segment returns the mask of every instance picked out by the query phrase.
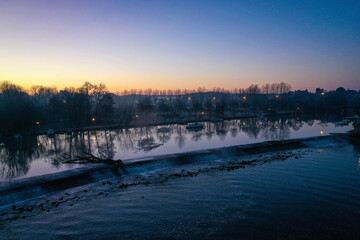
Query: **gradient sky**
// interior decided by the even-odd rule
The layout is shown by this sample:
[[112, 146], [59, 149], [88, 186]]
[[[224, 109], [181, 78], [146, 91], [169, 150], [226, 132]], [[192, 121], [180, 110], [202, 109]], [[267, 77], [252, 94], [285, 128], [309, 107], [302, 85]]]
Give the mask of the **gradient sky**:
[[284, 81], [292, 84], [293, 89], [306, 89], [313, 90], [319, 86], [329, 90], [342, 86], [346, 88], [360, 89], [360, 1], [285, 1], [196, 1], [154, 1], [70, 0], [49, 1], [26, 0], [0, 0], [0, 81], [7, 80], [28, 87], [32, 85], [56, 86], [60, 89], [66, 86], [80, 86], [85, 81], [96, 83], [104, 82], [112, 92], [125, 89], [150, 87], [154, 89], [211, 87], [244, 88], [253, 83], [261, 84]]

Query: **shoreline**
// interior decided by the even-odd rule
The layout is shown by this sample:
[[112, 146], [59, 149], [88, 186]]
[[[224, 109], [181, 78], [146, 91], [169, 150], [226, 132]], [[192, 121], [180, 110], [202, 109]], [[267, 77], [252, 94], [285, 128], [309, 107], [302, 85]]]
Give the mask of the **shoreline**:
[[[207, 117], [195, 119], [185, 117], [181, 120], [177, 119], [177, 120], [162, 121], [150, 123], [145, 123], [141, 122], [137, 123], [136, 122], [132, 122], [128, 124], [105, 124], [81, 127], [67, 128], [53, 129], [56, 134], [61, 134], [66, 133], [67, 130], [71, 130], [72, 132], [91, 131], [95, 131], [105, 129], [109, 130], [110, 129], [124, 129], [144, 127], [159, 126], [164, 125], [177, 124], [181, 124], [185, 125], [189, 123], [196, 122], [211, 122], [216, 117]], [[251, 115], [246, 114], [242, 116], [238, 116], [234, 117], [228, 116], [221, 118], [224, 120], [232, 120], [250, 118], [256, 118], [260, 116], [258, 115], [262, 115], [265, 117], [272, 117], [293, 116], [297, 114], [294, 112], [288, 112], [284, 113], [269, 113], [249, 114]], [[28, 134], [39, 135], [46, 135], [48, 130], [42, 130], [40, 131], [36, 131]]]

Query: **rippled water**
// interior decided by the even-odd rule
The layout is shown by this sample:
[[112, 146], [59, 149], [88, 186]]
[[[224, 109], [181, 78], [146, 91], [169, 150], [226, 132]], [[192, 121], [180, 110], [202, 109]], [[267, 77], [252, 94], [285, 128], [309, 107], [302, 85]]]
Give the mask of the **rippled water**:
[[[77, 197], [58, 208], [51, 209], [17, 221], [3, 224], [2, 234], [10, 237], [45, 239], [72, 239], [76, 238], [89, 239], [247, 239], [360, 239], [359, 221], [360, 217], [360, 147], [346, 144], [327, 148], [313, 148], [303, 152], [301, 158], [290, 158], [284, 161], [275, 161], [259, 166], [251, 166], [233, 171], [217, 171], [200, 174], [196, 177], [176, 178], [163, 182], [154, 181], [148, 185], [139, 185], [120, 190], [113, 184], [108, 192], [102, 184], [87, 187], [88, 193], [81, 192]], [[148, 173], [148, 177], [171, 171], [163, 170], [159, 172]], [[187, 169], [195, 167], [191, 165]]]
[[22, 142], [15, 142], [7, 141], [0, 144], [0, 181], [41, 175], [77, 167], [76, 165], [61, 164], [65, 160], [71, 159], [86, 152], [105, 158], [120, 159], [124, 160], [135, 158], [213, 148], [258, 142], [269, 140], [275, 140], [323, 135], [335, 132], [345, 132], [353, 128], [350, 126], [336, 127], [333, 122], [310, 119], [304, 119], [298, 118], [272, 118], [261, 120], [256, 118], [226, 121], [218, 123], [206, 122], [203, 131], [188, 131], [184, 125], [166, 125], [171, 128], [169, 133], [161, 133], [157, 130], [160, 126], [114, 130], [94, 131], [75, 133], [70, 136], [65, 134], [57, 134], [53, 139], [45, 135], [24, 137]]

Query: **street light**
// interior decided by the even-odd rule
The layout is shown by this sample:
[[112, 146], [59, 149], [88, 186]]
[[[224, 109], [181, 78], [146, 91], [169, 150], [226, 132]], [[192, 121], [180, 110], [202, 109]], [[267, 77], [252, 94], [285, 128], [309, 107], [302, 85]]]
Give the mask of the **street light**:
[[95, 122], [96, 119], [94, 117], [90, 120], [93, 122]]

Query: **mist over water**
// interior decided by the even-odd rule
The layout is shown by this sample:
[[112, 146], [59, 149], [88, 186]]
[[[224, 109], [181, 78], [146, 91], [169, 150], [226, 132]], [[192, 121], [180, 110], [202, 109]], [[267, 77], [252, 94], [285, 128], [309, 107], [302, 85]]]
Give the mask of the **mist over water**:
[[71, 135], [63, 134], [56, 134], [53, 138], [46, 135], [24, 137], [21, 142], [7, 141], [0, 144], [0, 180], [5, 181], [13, 179], [35, 176], [62, 171], [81, 166], [74, 164], [63, 164], [63, 161], [82, 155], [86, 152], [102, 158], [120, 159], [124, 161], [131, 161], [135, 158], [144, 158], [158, 155], [192, 151], [204, 149], [217, 148], [259, 142], [269, 140], [276, 140], [324, 135], [337, 132], [345, 132], [352, 129], [351, 125], [339, 127], [335, 126], [334, 121], [310, 119], [306, 119], [298, 117], [288, 118], [268, 118], [261, 120], [257, 118], [253, 118], [225, 121], [216, 123], [210, 122], [204, 122], [204, 129], [193, 131], [186, 129], [186, 126], [177, 124], [169, 125], [170, 131], [165, 133], [157, 131], [161, 126], [157, 126], [112, 130], [106, 130], [79, 132]]

